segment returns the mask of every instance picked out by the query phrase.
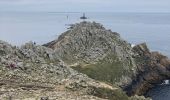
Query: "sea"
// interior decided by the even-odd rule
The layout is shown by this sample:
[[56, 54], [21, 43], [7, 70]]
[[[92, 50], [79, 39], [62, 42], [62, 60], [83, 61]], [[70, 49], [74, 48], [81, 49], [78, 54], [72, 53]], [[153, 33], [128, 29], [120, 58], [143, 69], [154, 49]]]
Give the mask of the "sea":
[[[114, 32], [116, 32], [120, 33], [121, 37], [126, 40], [130, 43], [134, 45], [140, 44], [141, 43], [146, 42], [151, 51], [158, 51], [167, 56], [170, 58], [170, 13], [157, 13], [151, 12], [147, 13], [125, 12], [86, 12], [86, 17], [89, 17], [85, 21], [94, 21], [103, 24], [103, 26], [107, 28], [105, 29], [110, 29]], [[84, 21], [79, 18], [84, 14], [81, 12], [0, 12], [0, 40], [2, 40], [10, 43], [10, 44], [19, 46], [30, 41], [36, 42], [36, 43], [41, 45], [42, 44], [49, 42], [57, 38], [59, 35], [68, 30], [69, 24], [80, 23], [78, 22]], [[154, 99], [152, 100], [170, 100], [170, 88], [169, 84], [166, 84], [162, 85], [158, 85], [149, 91], [147, 95]]]

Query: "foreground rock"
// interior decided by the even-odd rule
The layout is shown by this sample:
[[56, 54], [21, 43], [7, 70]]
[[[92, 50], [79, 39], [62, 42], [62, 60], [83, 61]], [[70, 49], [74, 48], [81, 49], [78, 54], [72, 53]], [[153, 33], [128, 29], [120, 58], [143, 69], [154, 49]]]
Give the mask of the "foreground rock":
[[116, 99], [121, 100], [125, 100], [129, 99], [121, 90], [119, 87], [114, 87], [109, 85], [102, 82], [96, 81], [88, 77], [84, 74], [79, 73], [66, 65], [65, 65], [63, 61], [57, 58], [52, 49], [37, 45], [31, 42], [24, 45], [19, 48], [2, 41], [0, 41], [0, 99], [3, 100], [72, 100], [98, 100], [109, 99], [113, 100]]

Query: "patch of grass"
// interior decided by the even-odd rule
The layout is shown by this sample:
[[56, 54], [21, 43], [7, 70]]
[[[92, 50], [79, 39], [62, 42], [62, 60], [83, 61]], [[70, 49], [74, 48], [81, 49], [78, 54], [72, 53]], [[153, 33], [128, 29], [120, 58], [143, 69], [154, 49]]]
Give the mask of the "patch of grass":
[[80, 65], [72, 67], [73, 69], [78, 70], [78, 71], [87, 75], [92, 78], [97, 80], [102, 81], [113, 84], [116, 82], [119, 82], [122, 77], [122, 76], [131, 75], [130, 72], [131, 74], [130, 70], [125, 69], [123, 63], [124, 62], [118, 61], [116, 57], [112, 55], [111, 58], [111, 59], [109, 62], [110, 56], [109, 59], [107, 58], [95, 64], [90, 64], [83, 66], [84, 65]]
[[128, 100], [128, 96], [120, 89], [113, 90], [106, 88], [99, 88], [93, 87], [94, 91], [90, 94], [101, 98], [112, 100]]

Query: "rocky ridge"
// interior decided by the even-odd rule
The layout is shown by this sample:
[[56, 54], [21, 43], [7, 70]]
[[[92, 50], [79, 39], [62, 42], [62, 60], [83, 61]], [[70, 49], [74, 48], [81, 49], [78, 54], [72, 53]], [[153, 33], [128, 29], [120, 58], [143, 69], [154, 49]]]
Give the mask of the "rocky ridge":
[[[1, 41], [0, 42], [0, 99], [5, 100], [65, 100], [71, 99], [74, 100], [101, 100], [105, 99], [114, 100], [144, 100], [147, 98], [138, 96], [136, 95], [143, 95], [146, 91], [154, 86], [154, 84], [160, 83], [161, 81], [170, 77], [169, 73], [170, 63], [169, 59], [161, 54], [157, 52], [150, 52], [146, 44], [140, 44], [134, 47], [130, 44], [121, 38], [119, 34], [110, 30], [105, 29], [101, 24], [93, 22], [83, 22], [72, 25], [70, 29], [59, 36], [59, 38], [42, 46], [36, 44], [32, 42], [27, 43], [20, 47], [13, 46], [5, 42]], [[124, 89], [128, 95], [133, 97], [129, 97], [121, 90]]]
[[74, 70], [65, 64], [62, 60], [58, 59], [53, 50], [49, 48], [43, 46], [37, 45], [31, 42], [24, 45], [20, 47], [12, 46], [6, 42], [0, 41], [0, 99], [3, 100], [69, 100], [96, 100], [110, 99], [112, 100], [117, 99], [126, 100], [129, 98], [121, 90], [119, 87], [114, 87], [105, 83], [94, 80], [90, 78], [86, 75], [78, 72]]
[[[135, 72], [136, 67], [135, 64], [134, 60], [132, 57], [133, 52], [130, 44], [121, 38], [119, 34], [115, 32], [113, 32], [104, 28], [101, 24], [93, 22], [83, 22], [73, 25], [72, 29], [60, 35], [58, 39], [44, 45], [55, 50], [55, 54], [67, 64], [67, 65], [88, 75], [95, 79], [109, 81], [109, 83], [118, 84], [124, 85], [130, 82], [131, 82], [131, 78]], [[103, 74], [103, 70], [108, 70], [108, 72]], [[98, 76], [100, 77], [95, 77]]]
[[138, 46], [132, 47], [129, 43], [122, 39], [118, 33], [105, 29], [101, 24], [93, 22], [83, 22], [75, 24], [71, 28], [71, 29], [64, 33], [57, 39], [44, 45], [45, 46], [53, 49], [56, 55], [61, 59], [69, 66], [78, 71], [86, 74], [90, 77], [97, 80], [106, 82], [114, 85], [118, 85], [126, 91], [128, 95], [142, 95], [145, 93], [156, 84], [160, 83], [162, 80], [170, 78], [169, 74], [170, 62], [168, 58], [157, 52], [150, 52], [146, 44], [145, 43], [137, 45]]

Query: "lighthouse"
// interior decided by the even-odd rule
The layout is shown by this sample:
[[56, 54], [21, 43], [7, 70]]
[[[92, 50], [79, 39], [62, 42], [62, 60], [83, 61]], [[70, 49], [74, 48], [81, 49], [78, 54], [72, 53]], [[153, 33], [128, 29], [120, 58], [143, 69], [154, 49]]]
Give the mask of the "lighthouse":
[[86, 18], [85, 14], [84, 12], [82, 17], [79, 18], [82, 19], [87, 19], [87, 16]]

